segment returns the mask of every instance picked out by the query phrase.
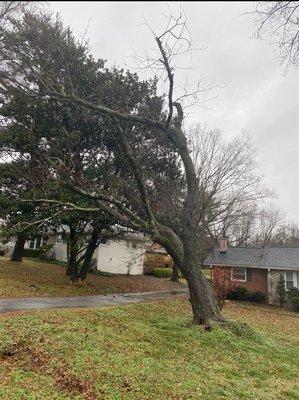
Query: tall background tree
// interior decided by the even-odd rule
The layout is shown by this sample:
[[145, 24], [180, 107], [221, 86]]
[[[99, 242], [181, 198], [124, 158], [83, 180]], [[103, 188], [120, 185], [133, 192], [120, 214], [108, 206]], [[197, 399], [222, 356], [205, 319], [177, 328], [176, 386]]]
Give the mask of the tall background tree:
[[280, 57], [282, 64], [285, 66], [286, 70], [293, 66], [298, 67], [299, 43], [299, 1], [268, 1], [266, 2], [258, 2], [254, 11], [249, 14], [254, 15], [257, 29], [255, 34], [257, 38], [262, 38], [267, 37], [274, 46]]

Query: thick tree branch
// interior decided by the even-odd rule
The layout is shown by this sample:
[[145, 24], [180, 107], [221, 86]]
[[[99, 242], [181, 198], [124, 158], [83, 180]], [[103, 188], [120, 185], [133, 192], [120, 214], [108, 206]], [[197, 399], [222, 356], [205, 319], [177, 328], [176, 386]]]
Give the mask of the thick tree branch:
[[116, 121], [117, 128], [119, 133], [119, 137], [122, 145], [122, 147], [126, 154], [132, 169], [140, 195], [142, 206], [146, 215], [150, 228], [154, 232], [156, 232], [156, 228], [155, 223], [156, 223], [155, 218], [152, 212], [149, 201], [149, 197], [147, 189], [143, 172], [129, 144], [124, 131], [118, 121]]

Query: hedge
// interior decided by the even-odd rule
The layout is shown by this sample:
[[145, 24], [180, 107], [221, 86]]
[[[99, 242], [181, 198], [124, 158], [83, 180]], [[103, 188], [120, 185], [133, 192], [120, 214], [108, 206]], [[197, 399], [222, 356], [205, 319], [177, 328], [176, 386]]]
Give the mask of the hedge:
[[247, 301], [255, 303], [263, 303], [266, 301], [266, 297], [263, 293], [258, 291], [254, 292], [250, 292], [245, 288], [241, 286], [237, 286], [229, 292], [226, 299], [230, 300], [243, 301]]
[[171, 277], [172, 275], [172, 269], [168, 268], [154, 268], [153, 273], [156, 277], [163, 278]]
[[39, 249], [35, 249], [25, 248], [23, 254], [24, 257], [34, 258], [38, 258], [44, 260], [50, 260], [54, 257], [52, 257], [53, 244], [47, 244], [43, 246], [42, 245]]
[[258, 291], [250, 293], [248, 295], [247, 301], [255, 303], [259, 303], [261, 304], [266, 302], [266, 296], [261, 292]]
[[237, 286], [229, 292], [227, 296], [227, 299], [232, 300], [242, 301], [246, 301], [249, 293], [246, 288], [239, 286]]
[[26, 257], [34, 258], [38, 258], [40, 257], [40, 253], [39, 249], [33, 249], [25, 248], [23, 252], [23, 256]]
[[289, 289], [288, 293], [288, 297], [291, 302], [293, 306], [296, 311], [299, 311], [299, 289], [295, 288], [291, 288], [293, 289]]

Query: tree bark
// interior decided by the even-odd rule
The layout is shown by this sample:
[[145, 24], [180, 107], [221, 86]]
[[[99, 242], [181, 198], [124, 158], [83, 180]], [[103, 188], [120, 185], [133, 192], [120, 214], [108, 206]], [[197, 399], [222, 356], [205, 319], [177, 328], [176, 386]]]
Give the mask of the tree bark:
[[98, 245], [98, 238], [100, 233], [100, 229], [98, 228], [94, 228], [89, 242], [84, 255], [84, 260], [81, 268], [79, 273], [79, 277], [83, 282], [86, 278], [91, 265], [91, 262], [94, 252]]
[[199, 263], [196, 265], [192, 265], [185, 269], [184, 274], [186, 278], [190, 292], [190, 299], [192, 307], [194, 320], [195, 323], [209, 325], [213, 322], [221, 322], [225, 320], [221, 315], [218, 303], [214, 295], [211, 285], [207, 279], [203, 275]]
[[17, 238], [13, 251], [12, 255], [10, 260], [16, 262], [22, 262], [24, 250], [24, 247], [26, 239], [20, 232], [17, 236]]
[[78, 276], [77, 255], [77, 249], [78, 251], [77, 244], [77, 238], [76, 227], [72, 226], [70, 226], [69, 245], [69, 258], [67, 270], [67, 274], [70, 275], [70, 280], [74, 282], [78, 281]]
[[190, 291], [190, 297], [193, 313], [194, 322], [200, 324], [210, 325], [210, 323], [223, 321], [218, 303], [209, 282], [202, 274], [200, 259], [200, 242], [198, 239], [198, 234], [200, 222], [200, 217], [199, 206], [201, 199], [194, 164], [190, 155], [186, 138], [182, 130], [181, 125], [183, 118], [183, 111], [181, 105], [176, 104], [178, 116], [176, 128], [171, 130], [172, 137], [178, 149], [184, 165], [186, 177], [187, 188], [187, 192], [184, 204], [182, 223], [182, 235], [183, 255], [181, 263], [178, 265], [185, 277]]
[[193, 191], [189, 191], [186, 198], [184, 206], [183, 227], [183, 246], [184, 256], [182, 264], [180, 268], [186, 279], [190, 292], [190, 298], [193, 312], [194, 322], [200, 324], [204, 324], [209, 326], [212, 322], [217, 322], [224, 321], [224, 319], [221, 315], [219, 305], [213, 292], [211, 284], [204, 276], [201, 269], [200, 242], [197, 235], [199, 223], [198, 218], [198, 206], [197, 208], [198, 194], [196, 186]]
[[190, 301], [192, 306], [193, 316], [194, 323], [209, 325], [214, 322], [221, 322], [225, 320], [221, 315], [218, 303], [214, 295], [211, 284], [203, 275], [201, 267], [200, 256], [198, 249], [197, 230], [195, 226], [188, 223], [184, 228], [184, 242], [170, 229], [159, 224], [159, 236], [152, 238], [162, 245], [173, 259], [175, 263], [186, 279], [190, 293]]
[[171, 275], [170, 281], [172, 281], [177, 282], [179, 278], [179, 269], [178, 267], [174, 262], [172, 272], [172, 277]]

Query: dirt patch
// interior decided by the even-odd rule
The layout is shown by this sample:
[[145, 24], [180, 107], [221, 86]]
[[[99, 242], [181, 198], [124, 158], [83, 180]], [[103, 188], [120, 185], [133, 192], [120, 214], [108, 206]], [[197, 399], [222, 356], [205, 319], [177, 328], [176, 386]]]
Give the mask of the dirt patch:
[[35, 349], [32, 344], [28, 341], [26, 337], [16, 337], [10, 344], [3, 348], [0, 352], [0, 360], [8, 366], [12, 367], [16, 367], [16, 366], [24, 368], [26, 370], [34, 371], [38, 371], [42, 370], [45, 371], [48, 367], [49, 360], [49, 356], [45, 351]]
[[3, 348], [0, 352], [0, 360], [7, 363], [15, 363], [19, 360], [23, 359], [25, 354], [30, 354], [31, 350], [29, 345], [28, 345], [24, 339], [18, 337], [13, 340], [10, 344]]
[[80, 379], [72, 374], [66, 369], [63, 366], [55, 370], [54, 378], [54, 382], [55, 386], [62, 390], [74, 395], [78, 394], [82, 395], [84, 399], [89, 400], [93, 400], [97, 398], [94, 391], [93, 385], [89, 382]]
[[26, 338], [21, 338], [19, 337], [14, 339], [11, 343], [0, 351], [0, 359], [1, 363], [5, 364], [9, 369], [17, 367], [21, 367], [23, 370], [34, 371], [39, 373], [43, 372], [52, 377], [55, 386], [64, 391], [73, 395], [81, 394], [85, 400], [93, 400], [97, 398], [95, 394], [93, 384], [89, 382], [82, 380], [69, 372], [64, 366], [55, 367], [51, 367], [49, 354], [41, 350], [34, 348], [29, 343]]

